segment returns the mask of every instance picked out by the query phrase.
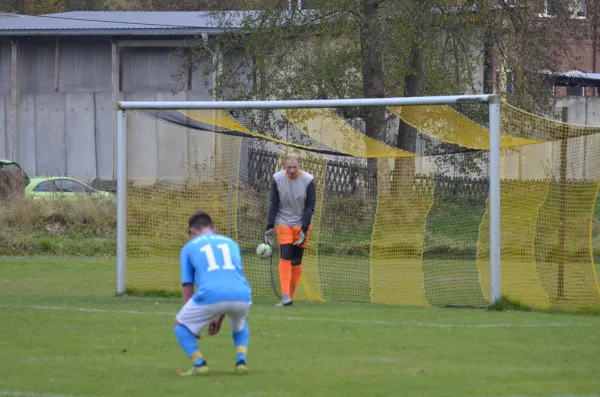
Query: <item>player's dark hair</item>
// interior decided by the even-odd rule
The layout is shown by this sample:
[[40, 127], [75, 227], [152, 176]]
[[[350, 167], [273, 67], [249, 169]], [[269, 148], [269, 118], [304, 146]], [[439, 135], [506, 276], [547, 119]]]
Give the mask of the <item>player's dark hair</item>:
[[201, 211], [197, 211], [189, 217], [188, 224], [188, 228], [193, 228], [199, 231], [205, 228], [213, 228], [213, 223], [211, 217], [206, 213]]

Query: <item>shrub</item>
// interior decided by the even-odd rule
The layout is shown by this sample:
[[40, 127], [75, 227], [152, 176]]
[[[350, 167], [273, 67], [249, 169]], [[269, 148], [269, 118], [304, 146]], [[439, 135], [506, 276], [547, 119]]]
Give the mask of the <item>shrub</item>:
[[115, 255], [116, 221], [116, 204], [109, 201], [94, 200], [88, 197], [78, 200], [34, 200], [23, 197], [0, 201], [0, 255], [29, 255], [42, 254], [89, 255]]

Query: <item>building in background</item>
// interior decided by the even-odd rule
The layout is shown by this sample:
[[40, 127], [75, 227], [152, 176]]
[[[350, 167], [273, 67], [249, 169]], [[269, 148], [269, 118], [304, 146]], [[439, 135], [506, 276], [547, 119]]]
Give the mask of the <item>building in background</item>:
[[[204, 76], [202, 70], [185, 72], [177, 83], [173, 77], [180, 71], [182, 61], [172, 53], [184, 40], [196, 36], [217, 34], [221, 32], [203, 12], [68, 12], [55, 14], [0, 19], [0, 158], [9, 158], [18, 161], [29, 175], [66, 175], [89, 181], [98, 179], [114, 180], [116, 171], [115, 158], [115, 104], [121, 100], [210, 100], [211, 76]], [[151, 171], [157, 177], [168, 176], [178, 170], [182, 160], [194, 155], [201, 160], [212, 157], [211, 143], [203, 140], [202, 133], [191, 131], [187, 134], [169, 134], [169, 126], [148, 120], [127, 128], [157, 137], [152, 141], [146, 139], [143, 156], [153, 154], [162, 160], [157, 163], [156, 158], [138, 163], [132, 157], [130, 169], [154, 167]]]

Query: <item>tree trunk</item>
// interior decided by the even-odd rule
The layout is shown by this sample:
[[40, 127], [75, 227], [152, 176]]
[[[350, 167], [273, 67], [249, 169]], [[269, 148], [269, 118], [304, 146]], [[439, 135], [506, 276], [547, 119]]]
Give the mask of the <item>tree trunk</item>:
[[[414, 41], [411, 43], [410, 58], [410, 63], [411, 73], [405, 77], [405, 97], [414, 97], [423, 95], [424, 87], [424, 75], [422, 53], [418, 42]], [[397, 139], [397, 147], [404, 150], [413, 152], [416, 150], [417, 130], [407, 124], [403, 121], [401, 121], [399, 127], [399, 131]]]
[[[424, 74], [422, 54], [419, 44], [416, 40], [411, 41], [410, 61], [411, 73], [405, 77], [405, 97], [413, 97], [423, 95], [424, 89]], [[403, 150], [411, 152], [416, 152], [417, 135], [417, 130], [402, 120], [400, 120], [397, 139], [397, 147]], [[415, 163], [413, 158], [402, 159], [398, 158], [395, 162], [394, 169], [394, 179], [402, 181], [399, 184], [394, 182], [393, 186], [405, 185], [403, 184], [414, 178], [415, 172]]]
[[[360, 33], [362, 65], [363, 87], [363, 96], [370, 98], [383, 98], [385, 94], [382, 48], [382, 29], [379, 11], [379, 5], [382, 0], [362, 0], [364, 22]], [[365, 130], [367, 136], [381, 141], [385, 141], [385, 108], [381, 107], [372, 107], [365, 110]], [[377, 181], [378, 169], [378, 162], [376, 158], [368, 159], [368, 179], [369, 193], [372, 197], [377, 195], [378, 179]]]

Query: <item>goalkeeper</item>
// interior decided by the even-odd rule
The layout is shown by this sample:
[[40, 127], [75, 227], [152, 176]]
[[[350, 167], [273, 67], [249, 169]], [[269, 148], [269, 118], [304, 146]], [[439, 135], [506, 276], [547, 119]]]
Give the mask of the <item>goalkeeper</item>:
[[277, 306], [289, 306], [293, 304], [294, 295], [302, 273], [302, 260], [304, 249], [307, 247], [311, 229], [312, 219], [315, 207], [316, 195], [314, 176], [300, 168], [300, 160], [297, 154], [288, 154], [283, 159], [284, 169], [274, 174], [270, 195], [270, 206], [268, 212], [267, 226], [264, 235], [264, 242], [273, 246], [273, 234], [276, 234], [280, 248], [280, 258], [278, 267], [279, 271], [282, 300]]
[[[186, 355], [192, 359], [194, 367], [181, 375], [201, 375], [209, 373], [207, 363], [196, 344], [204, 327], [209, 326], [209, 335], [216, 334], [225, 315], [229, 318], [232, 330], [232, 337], [236, 351], [235, 372], [242, 374], [247, 372], [246, 356], [249, 340], [249, 330], [246, 320], [251, 303], [251, 289], [243, 273], [242, 266], [241, 252], [238, 244], [228, 237], [215, 233], [213, 223], [209, 215], [199, 211], [189, 218], [188, 225], [191, 239], [183, 246], [180, 256], [181, 278], [183, 289], [182, 293], [184, 305], [176, 316], [174, 331], [177, 340]], [[194, 294], [194, 283], [198, 288]]]

